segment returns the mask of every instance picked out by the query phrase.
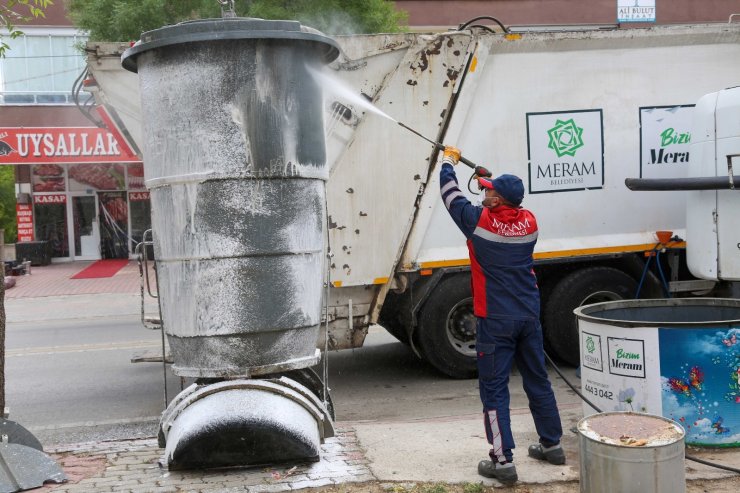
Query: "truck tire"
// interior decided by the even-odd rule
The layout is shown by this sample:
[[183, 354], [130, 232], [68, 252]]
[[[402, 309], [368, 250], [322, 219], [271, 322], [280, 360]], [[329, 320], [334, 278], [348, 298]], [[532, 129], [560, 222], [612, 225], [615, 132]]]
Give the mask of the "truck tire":
[[406, 295], [400, 295], [393, 293], [389, 293], [386, 297], [380, 313], [378, 323], [397, 339], [405, 345], [410, 345], [408, 334], [407, 326], [410, 321], [410, 316], [404, 316], [410, 309], [410, 304]]
[[580, 362], [578, 330], [577, 320], [572, 311], [578, 307], [587, 304], [633, 298], [637, 288], [637, 282], [627, 274], [617, 269], [609, 267], [589, 267], [572, 272], [557, 282], [544, 301], [543, 319], [545, 338], [548, 344], [558, 358], [573, 366], [578, 366]]
[[420, 310], [419, 321], [415, 339], [424, 359], [441, 372], [453, 378], [461, 379], [474, 378], [477, 373], [477, 366], [475, 342], [476, 330], [476, 319], [474, 315], [469, 274], [456, 274], [441, 280]]

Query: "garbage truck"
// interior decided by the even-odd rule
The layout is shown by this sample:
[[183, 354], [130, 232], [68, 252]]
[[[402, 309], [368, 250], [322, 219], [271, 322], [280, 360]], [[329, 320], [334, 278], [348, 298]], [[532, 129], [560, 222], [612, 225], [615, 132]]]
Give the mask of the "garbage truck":
[[[573, 310], [580, 305], [627, 298], [708, 295], [727, 296], [733, 286], [720, 278], [700, 279], [691, 275], [686, 262], [686, 190], [655, 194], [630, 192], [624, 185], [626, 177], [666, 179], [689, 177], [691, 126], [697, 100], [703, 95], [740, 84], [740, 24], [706, 24], [624, 29], [507, 30], [498, 34], [482, 28], [431, 34], [412, 33], [336, 36], [340, 54], [323, 72], [335, 82], [323, 86], [323, 119], [329, 175], [326, 183], [328, 260], [323, 333], [318, 346], [336, 349], [361, 347], [371, 323], [381, 325], [439, 371], [456, 379], [475, 376], [475, 319], [472, 312], [469, 260], [464, 238], [448, 216], [439, 196], [440, 143], [460, 148], [464, 157], [496, 174], [511, 173], [521, 177], [527, 189], [523, 205], [537, 215], [540, 233], [535, 253], [535, 268], [542, 296], [542, 320], [547, 350], [573, 366], [579, 363], [578, 329]], [[136, 75], [121, 68], [121, 55], [129, 43], [87, 43], [87, 88], [94, 96], [101, 120], [138, 150], [142, 149], [142, 114]], [[480, 200], [472, 169], [457, 166], [461, 187], [472, 201]], [[704, 235], [716, 238], [718, 232], [707, 226]], [[153, 180], [143, 154], [146, 179]], [[194, 134], [192, 138], [209, 139], [208, 135]], [[723, 255], [740, 255], [732, 248]]]

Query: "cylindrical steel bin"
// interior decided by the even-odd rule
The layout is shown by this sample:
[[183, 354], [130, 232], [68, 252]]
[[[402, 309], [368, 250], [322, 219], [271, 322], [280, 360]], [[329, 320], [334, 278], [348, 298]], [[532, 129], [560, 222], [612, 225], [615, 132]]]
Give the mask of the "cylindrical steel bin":
[[142, 102], [146, 185], [151, 190], [152, 222], [162, 317], [174, 360], [173, 370], [179, 375], [202, 377], [250, 376], [310, 366], [318, 360], [316, 346], [320, 321], [325, 259], [325, 182], [327, 178], [321, 90], [308, 70], [334, 59], [338, 54], [336, 42], [296, 22], [237, 18], [195, 21], [162, 28], [144, 34], [141, 41], [122, 55], [123, 67], [139, 73]]
[[578, 422], [580, 463], [580, 492], [587, 493], [680, 493], [685, 491], [684, 432], [681, 426], [665, 418], [648, 414], [615, 412], [592, 415]]
[[[683, 298], [677, 299], [625, 300], [584, 306], [575, 310], [579, 325], [582, 392], [602, 411], [635, 411], [658, 415], [677, 421], [686, 431], [685, 442], [690, 445], [718, 447], [739, 447], [740, 443], [737, 432], [740, 428], [740, 299]], [[597, 411], [584, 402], [584, 414], [591, 414]]]

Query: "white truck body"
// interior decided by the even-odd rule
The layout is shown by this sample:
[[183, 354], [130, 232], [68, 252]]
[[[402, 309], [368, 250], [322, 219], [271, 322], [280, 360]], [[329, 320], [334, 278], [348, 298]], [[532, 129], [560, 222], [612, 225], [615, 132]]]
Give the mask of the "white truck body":
[[[740, 194], [737, 189], [722, 190], [705, 190], [689, 192], [687, 212], [687, 240], [690, 245], [687, 255], [687, 265], [694, 275], [706, 279], [740, 280]], [[692, 163], [689, 176], [713, 176], [740, 179], [740, 85], [734, 88], [705, 95], [697, 102], [691, 147]]]
[[[646, 193], [630, 192], [623, 183], [626, 177], [680, 178], [690, 176], [688, 160], [694, 104], [702, 95], [740, 84], [740, 24], [665, 26], [642, 29], [510, 34], [465, 31], [437, 34], [364, 35], [337, 38], [343, 52], [329, 70], [387, 114], [433, 140], [461, 148], [464, 156], [495, 174], [512, 173], [522, 177], [527, 192], [523, 205], [535, 213], [541, 230], [534, 258], [542, 270], [545, 329], [551, 342], [559, 340], [554, 323], [547, 327], [548, 295], [566, 289], [563, 279], [582, 267], [624, 270], [637, 284], [641, 267], [625, 267], [614, 260], [629, 255], [638, 259], [656, 246], [656, 230], [668, 230], [674, 233], [671, 282], [681, 281], [678, 257], [686, 243], [686, 192]], [[328, 155], [333, 167], [327, 186], [331, 254], [329, 317], [330, 347], [360, 347], [369, 324], [382, 322], [384, 303], [392, 297], [412, 314], [398, 316], [401, 328], [391, 332], [416, 346], [423, 337], [424, 302], [443, 278], [465, 270], [469, 263], [465, 239], [448, 216], [439, 196], [438, 173], [441, 156], [436, 147], [388, 120], [327, 92], [325, 121]], [[141, 124], [137, 78], [120, 67], [120, 55], [125, 45], [88, 43], [88, 65], [99, 86], [97, 101], [108, 108], [124, 134], [140, 142]], [[468, 332], [447, 337], [461, 356], [474, 354]], [[455, 364], [450, 368], [432, 361], [438, 368], [453, 376], [470, 375]], [[457, 171], [463, 191], [473, 171], [459, 164]], [[573, 298], [574, 307], [593, 298], [574, 292], [552, 303]], [[629, 284], [605, 299], [624, 297]], [[430, 360], [430, 345], [420, 351]], [[609, 291], [608, 286], [592, 288], [600, 293]], [[737, 248], [721, 255], [738, 256]]]

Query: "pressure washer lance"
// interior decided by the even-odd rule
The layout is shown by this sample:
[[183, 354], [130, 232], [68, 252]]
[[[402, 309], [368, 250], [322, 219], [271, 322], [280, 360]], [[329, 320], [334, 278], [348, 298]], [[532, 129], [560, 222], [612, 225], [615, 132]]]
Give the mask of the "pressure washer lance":
[[[461, 156], [459, 160], [461, 162], [474, 170], [474, 175], [481, 177], [491, 177], [492, 173], [485, 168], [477, 165], [471, 161]], [[430, 139], [413, 129], [401, 122], [397, 121], [398, 125], [406, 129], [430, 143], [434, 145], [438, 149], [444, 151], [445, 145]]]

